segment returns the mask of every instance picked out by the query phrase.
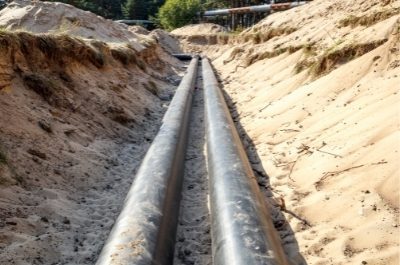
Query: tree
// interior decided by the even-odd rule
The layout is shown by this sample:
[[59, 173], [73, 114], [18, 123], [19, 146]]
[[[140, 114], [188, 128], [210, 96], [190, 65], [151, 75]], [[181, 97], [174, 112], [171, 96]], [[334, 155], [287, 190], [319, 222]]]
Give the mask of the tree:
[[125, 4], [122, 5], [122, 12], [124, 16], [126, 19], [130, 19], [147, 20], [148, 18], [148, 2], [150, 2], [151, 1], [139, 0], [127, 0]]
[[201, 5], [199, 0], [167, 0], [163, 6], [159, 9], [158, 18], [160, 23], [165, 29], [170, 30], [189, 24], [195, 21], [197, 17], [197, 13], [201, 11]]
[[148, 0], [148, 10], [149, 18], [152, 19], [156, 16], [159, 9], [164, 3], [166, 1], [162, 0]]
[[124, 0], [47, 0], [45, 1], [57, 2], [61, 2], [69, 4], [81, 9], [93, 12], [93, 13], [97, 14], [106, 18], [116, 19], [122, 17], [121, 5]]

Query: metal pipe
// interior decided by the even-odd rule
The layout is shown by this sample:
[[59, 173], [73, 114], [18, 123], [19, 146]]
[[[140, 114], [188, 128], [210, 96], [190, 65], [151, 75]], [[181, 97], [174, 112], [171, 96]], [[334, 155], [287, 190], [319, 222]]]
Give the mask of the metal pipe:
[[175, 239], [181, 193], [184, 161], [186, 147], [188, 127], [193, 91], [197, 75], [198, 57], [194, 57], [189, 65], [188, 72], [183, 78], [165, 115], [160, 129], [148, 151], [140, 167], [124, 203], [123, 209], [117, 220], [101, 253], [96, 264], [101, 265], [123, 264], [148, 265], [171, 264], [173, 259]]
[[173, 56], [178, 59], [182, 61], [187, 61], [192, 59], [193, 57], [193, 55], [191, 54], [187, 54], [181, 53], [183, 54], [170, 54]]
[[129, 25], [141, 25], [154, 24], [154, 22], [149, 20], [115, 20], [115, 22], [121, 23]]
[[214, 16], [227, 15], [237, 13], [256, 13], [274, 11], [279, 11], [289, 9], [298, 6], [303, 5], [307, 3], [307, 1], [299, 1], [295, 2], [282, 3], [274, 4], [269, 4], [252, 6], [235, 8], [227, 9], [221, 9], [205, 11], [202, 16]]
[[213, 265], [258, 265], [262, 264], [275, 265], [284, 265], [288, 264], [279, 238], [272, 222], [271, 216], [262, 196], [249, 162], [225, 102], [222, 92], [218, 87], [218, 83], [208, 59], [203, 57], [202, 61], [206, 118], [206, 131], [210, 196], [212, 245], [213, 259]]

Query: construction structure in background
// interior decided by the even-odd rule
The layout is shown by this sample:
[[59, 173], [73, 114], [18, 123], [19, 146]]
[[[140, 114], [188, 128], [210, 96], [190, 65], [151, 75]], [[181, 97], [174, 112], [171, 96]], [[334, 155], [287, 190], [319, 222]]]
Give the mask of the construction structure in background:
[[266, 4], [252, 6], [220, 9], [206, 11], [200, 14], [200, 22], [210, 22], [218, 24], [223, 26], [231, 30], [236, 30], [240, 28], [244, 28], [249, 27], [257, 23], [271, 13], [290, 9], [290, 8], [306, 4], [306, 3], [312, 1], [284, 0], [272, 0], [265, 3]]

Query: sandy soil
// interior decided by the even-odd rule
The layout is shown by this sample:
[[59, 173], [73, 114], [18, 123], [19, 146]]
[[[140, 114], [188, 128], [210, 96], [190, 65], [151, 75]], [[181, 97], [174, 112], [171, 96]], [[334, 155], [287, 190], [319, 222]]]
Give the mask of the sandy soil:
[[163, 49], [167, 52], [171, 54], [178, 53], [182, 53], [182, 51], [180, 47], [179, 41], [163, 30], [159, 29], [155, 29], [157, 30], [153, 30], [150, 34], [150, 36], [154, 37], [160, 44]]
[[109, 43], [113, 42], [118, 43], [130, 43], [138, 52], [144, 48], [143, 42], [146, 40], [145, 34], [141, 32], [130, 30], [127, 25], [120, 23], [116, 23], [111, 20], [105, 19], [90, 12], [81, 10], [67, 4], [59, 3], [24, 0], [15, 0], [0, 12], [0, 26], [4, 27], [9, 30], [23, 30], [36, 33], [42, 33], [65, 34], [90, 39], [100, 40]]
[[202, 82], [201, 70], [199, 70], [196, 88], [194, 94], [191, 116], [191, 120], [188, 143], [189, 143], [185, 160], [185, 169], [179, 221], [176, 238], [174, 265], [212, 264], [211, 247], [210, 220], [210, 216], [208, 204], [208, 180], [206, 164], [206, 149], [204, 115], [204, 104]]
[[[183, 71], [181, 64], [171, 57], [156, 43], [143, 45], [132, 37], [118, 32], [120, 25], [110, 26], [114, 33], [100, 31], [96, 38], [114, 43], [93, 42], [89, 40], [60, 38], [49, 35], [34, 35], [12, 31], [1, 31], [0, 39], [0, 54], [0, 264], [93, 264], [118, 214], [137, 167], [158, 129], [163, 114]], [[19, 1], [0, 12], [0, 23], [10, 28], [18, 21], [18, 28], [26, 27], [37, 32], [45, 32], [57, 27], [58, 17], [80, 16], [81, 11], [56, 3], [34, 3], [28, 5]], [[64, 47], [64, 41], [74, 42], [77, 50], [91, 52], [99, 56], [92, 60], [86, 55], [78, 58], [72, 54], [61, 54], [58, 47]], [[131, 46], [139, 48], [132, 62], [124, 60], [124, 49], [115, 55], [116, 42], [120, 42], [122, 46], [129, 42]], [[85, 27], [107, 27], [110, 22], [85, 12]], [[37, 44], [41, 41], [51, 45], [45, 54]], [[55, 24], [44, 22], [53, 18], [47, 16], [51, 10]], [[27, 51], [22, 40], [29, 40], [31, 45]], [[94, 45], [101, 47], [103, 54], [98, 50]]]
[[193, 24], [178, 28], [172, 31], [171, 32], [172, 35], [180, 35], [184, 36], [208, 34], [224, 33], [228, 30], [224, 27], [216, 24], [210, 23], [203, 23], [201, 24]]
[[[35, 2], [19, 0], [0, 12], [0, 25], [12, 30], [27, 30], [39, 33], [69, 34], [87, 39], [96, 39], [108, 43], [108, 47], [130, 46], [139, 53], [135, 64], [126, 64], [107, 53], [103, 66], [70, 58], [49, 61], [40, 50], [9, 50], [0, 44], [0, 264], [93, 264], [119, 210], [136, 168], [156, 132], [162, 115], [173, 93], [173, 87], [179, 83], [180, 63], [169, 56], [167, 52], [200, 51], [212, 58], [221, 78], [232, 113], [262, 190], [271, 206], [275, 225], [281, 236], [285, 251], [296, 264], [398, 264], [400, 239], [399, 195], [399, 120], [400, 47], [399, 16], [400, 0], [316, 0], [304, 6], [269, 16], [254, 27], [236, 36], [222, 33], [226, 30], [210, 25], [189, 26], [172, 32], [182, 39], [181, 46], [165, 32], [159, 31], [150, 34], [140, 29], [117, 24], [64, 4]], [[204, 203], [189, 207], [191, 197], [204, 199], [206, 195], [201, 154], [194, 155], [189, 149], [187, 174], [175, 262], [179, 264], [209, 263], [207, 224], [192, 218], [199, 213], [199, 220], [208, 219]], [[191, 134], [194, 138], [193, 147], [203, 146], [201, 131], [193, 126]], [[200, 96], [195, 105], [196, 126], [201, 126]], [[91, 45], [99, 43], [82, 40], [84, 45]], [[199, 238], [203, 241], [201, 245], [194, 243]]]
[[399, 13], [400, 1], [357, 1], [317, 0], [304, 6], [270, 16], [251, 29], [227, 42], [210, 43], [201, 45], [197, 42], [187, 45], [182, 41], [183, 49], [187, 51], [200, 50], [212, 58], [234, 110], [233, 115], [239, 127], [243, 127], [260, 159], [259, 168], [265, 170], [276, 201], [280, 203], [289, 225], [295, 233], [300, 252], [308, 264], [398, 264], [400, 239], [399, 198], [399, 116], [400, 50]]

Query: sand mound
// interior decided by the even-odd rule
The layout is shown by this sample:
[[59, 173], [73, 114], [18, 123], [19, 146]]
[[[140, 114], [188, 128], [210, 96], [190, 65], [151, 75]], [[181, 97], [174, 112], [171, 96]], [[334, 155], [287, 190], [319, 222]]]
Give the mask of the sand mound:
[[171, 34], [176, 35], [182, 35], [186, 36], [195, 35], [205, 35], [209, 34], [224, 33], [228, 31], [225, 27], [215, 24], [209, 23], [204, 23], [202, 24], [197, 24], [189, 25], [176, 29], [171, 32]]
[[149, 31], [143, 27], [138, 25], [134, 25], [136, 26], [128, 26], [129, 31], [133, 32], [140, 35], [147, 35], [151, 32]]
[[155, 30], [153, 30], [150, 35], [157, 39], [160, 44], [167, 52], [171, 54], [176, 53], [180, 53], [182, 52], [180, 46], [179, 41], [169, 34], [169, 33], [159, 29]]
[[129, 30], [128, 26], [105, 19], [90, 12], [81, 10], [67, 4], [36, 1], [20, 0], [16, 0], [10, 4], [4, 9], [0, 11], [0, 26], [10, 30], [24, 30], [36, 33], [43, 33], [66, 34], [83, 38], [100, 40], [106, 42], [129, 43], [138, 51], [142, 50], [144, 47], [140, 44], [142, 37], [137, 34], [133, 31]]
[[304, 6], [271, 15], [252, 28], [240, 34], [241, 42], [212, 45], [199, 45], [199, 41], [186, 45], [189, 38], [182, 43], [186, 51], [199, 50], [213, 58], [231, 102], [232, 112], [248, 150], [257, 150], [258, 159], [251, 159], [256, 172], [265, 171], [270, 177], [266, 185], [271, 184], [277, 199], [285, 202], [285, 215], [296, 236], [295, 240], [283, 236], [283, 241], [288, 252], [298, 244], [301, 253], [309, 264], [398, 264], [400, 239], [399, 194], [399, 136], [398, 122], [399, 116], [400, 50], [399, 13], [400, 1], [326, 0], [316, 0]]
[[26, 1], [16, 1], [0, 12], [0, 22], [9, 29], [25, 29], [20, 31], [0, 29], [0, 264], [94, 264], [118, 214], [137, 167], [156, 133], [181, 71], [180, 64], [165, 53], [154, 39], [130, 32], [128, 28], [64, 4]]

